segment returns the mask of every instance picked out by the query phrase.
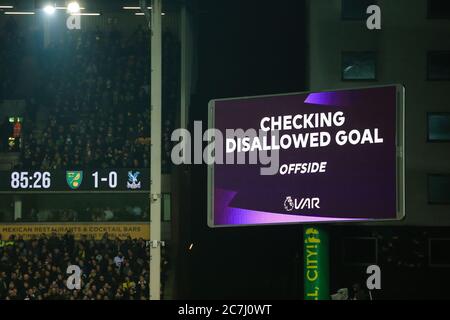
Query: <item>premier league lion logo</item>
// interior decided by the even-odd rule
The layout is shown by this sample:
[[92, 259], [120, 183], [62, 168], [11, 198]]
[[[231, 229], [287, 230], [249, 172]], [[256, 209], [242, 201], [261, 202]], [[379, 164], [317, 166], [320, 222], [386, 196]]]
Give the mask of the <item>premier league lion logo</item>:
[[284, 202], [284, 209], [287, 211], [292, 211], [294, 208], [294, 204], [291, 196], [287, 196]]

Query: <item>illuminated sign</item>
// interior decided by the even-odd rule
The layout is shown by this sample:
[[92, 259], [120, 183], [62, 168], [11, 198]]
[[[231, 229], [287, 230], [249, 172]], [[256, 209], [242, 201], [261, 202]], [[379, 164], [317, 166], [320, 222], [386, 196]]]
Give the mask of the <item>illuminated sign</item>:
[[150, 223], [94, 223], [90, 222], [88, 223], [22, 223], [0, 224], [0, 233], [4, 241], [8, 240], [12, 236], [21, 237], [25, 240], [36, 238], [38, 238], [42, 235], [50, 236], [55, 233], [58, 236], [62, 236], [69, 232], [74, 235], [75, 239], [79, 239], [84, 236], [88, 239], [100, 240], [107, 232], [109, 239], [119, 238], [124, 240], [130, 237], [133, 239], [137, 239], [141, 238], [145, 240], [150, 240]]
[[84, 171], [68, 170], [34, 171], [17, 170], [15, 171], [0, 171], [0, 193], [17, 193], [21, 192], [26, 193], [65, 192], [77, 193], [90, 192], [130, 192], [134, 193], [141, 192], [148, 192], [150, 189], [149, 169], [137, 169], [133, 170], [125, 169], [115, 169], [107, 170], [103, 169], [97, 170], [93, 169]]
[[329, 291], [329, 263], [328, 254], [329, 246], [327, 233], [323, 229], [316, 227], [305, 226], [304, 231], [304, 248], [303, 252], [304, 258], [304, 300], [327, 300], [330, 298]]
[[404, 215], [404, 186], [403, 111], [404, 89], [401, 85], [320, 92], [315, 92], [212, 100], [209, 105], [209, 127], [224, 134], [224, 139], [215, 139], [216, 148], [215, 153], [222, 156], [223, 161], [216, 161], [208, 167], [208, 224], [213, 227], [224, 226], [296, 223], [336, 222], [401, 219]]

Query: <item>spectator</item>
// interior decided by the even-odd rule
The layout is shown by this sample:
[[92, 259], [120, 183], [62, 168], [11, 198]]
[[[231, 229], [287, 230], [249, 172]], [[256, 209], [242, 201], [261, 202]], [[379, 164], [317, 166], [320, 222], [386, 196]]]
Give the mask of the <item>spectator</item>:
[[114, 257], [114, 262], [117, 268], [120, 268], [124, 260], [124, 258], [121, 252], [119, 252], [117, 256]]
[[107, 207], [104, 211], [105, 222], [106, 221], [110, 221], [114, 219], [114, 214], [112, 210], [110, 209], [112, 208]]

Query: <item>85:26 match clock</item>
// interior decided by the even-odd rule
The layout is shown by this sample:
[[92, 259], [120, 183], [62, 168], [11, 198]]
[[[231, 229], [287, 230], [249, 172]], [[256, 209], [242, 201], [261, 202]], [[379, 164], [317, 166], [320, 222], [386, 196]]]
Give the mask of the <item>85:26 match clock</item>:
[[0, 171], [0, 193], [47, 193], [56, 192], [60, 193], [65, 192], [131, 192], [135, 193], [142, 192], [148, 192], [150, 188], [149, 169], [116, 169], [114, 170], [62, 170], [40, 171]]

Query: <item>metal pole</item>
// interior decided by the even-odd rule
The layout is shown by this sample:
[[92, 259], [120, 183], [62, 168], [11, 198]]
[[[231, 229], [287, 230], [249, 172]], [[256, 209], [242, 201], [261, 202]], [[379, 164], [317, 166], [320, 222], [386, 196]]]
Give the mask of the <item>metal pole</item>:
[[[180, 128], [187, 129], [187, 120], [188, 116], [187, 112], [189, 103], [189, 95], [190, 91], [189, 84], [189, 78], [190, 74], [189, 70], [188, 53], [188, 29], [187, 14], [186, 3], [181, 7], [180, 18], [180, 27], [181, 53], [180, 88], [180, 97], [181, 101], [180, 106]], [[185, 141], [185, 137], [183, 137], [183, 141]]]
[[161, 4], [162, 0], [152, 0], [151, 21], [151, 113], [151, 141], [150, 156], [151, 162], [150, 213], [151, 244], [150, 251], [150, 300], [160, 300], [161, 278], [161, 178], [161, 138], [162, 76], [162, 47]]

